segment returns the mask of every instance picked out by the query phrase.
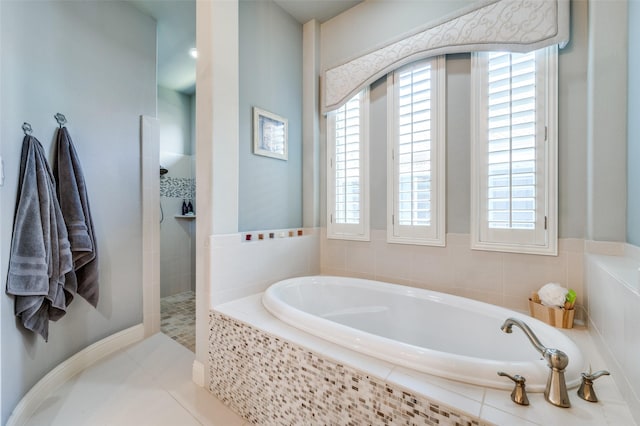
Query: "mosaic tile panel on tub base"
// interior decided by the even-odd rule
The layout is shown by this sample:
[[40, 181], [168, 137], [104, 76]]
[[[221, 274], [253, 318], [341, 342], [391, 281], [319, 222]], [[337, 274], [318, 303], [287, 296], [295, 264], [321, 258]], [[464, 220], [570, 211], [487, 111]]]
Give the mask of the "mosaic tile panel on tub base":
[[364, 424], [387, 425], [475, 425], [488, 424], [475, 417], [442, 405], [373, 376], [329, 359], [325, 359], [302, 347], [264, 332], [217, 312], [210, 312], [210, 346], [209, 350], [210, 366], [210, 391], [235, 411], [254, 424], [265, 425], [359, 425]]

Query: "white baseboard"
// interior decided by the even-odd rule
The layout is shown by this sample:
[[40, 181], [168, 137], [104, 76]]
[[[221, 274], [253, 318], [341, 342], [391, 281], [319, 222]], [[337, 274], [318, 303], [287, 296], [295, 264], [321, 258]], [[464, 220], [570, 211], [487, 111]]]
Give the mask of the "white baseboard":
[[204, 365], [200, 362], [198, 360], [194, 360], [192, 368], [192, 379], [194, 383], [200, 387], [204, 387], [205, 383], [205, 372]]
[[139, 324], [109, 336], [87, 347], [69, 358], [57, 366], [35, 384], [16, 406], [9, 419], [6, 426], [16, 426], [25, 424], [48, 395], [67, 381], [93, 364], [116, 351], [144, 339], [144, 326]]

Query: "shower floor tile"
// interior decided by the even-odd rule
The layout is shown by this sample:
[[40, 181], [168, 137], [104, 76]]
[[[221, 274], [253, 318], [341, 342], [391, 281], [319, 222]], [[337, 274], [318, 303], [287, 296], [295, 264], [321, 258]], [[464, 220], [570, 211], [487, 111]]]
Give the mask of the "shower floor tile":
[[161, 298], [161, 331], [168, 336], [195, 353], [195, 292], [188, 291]]

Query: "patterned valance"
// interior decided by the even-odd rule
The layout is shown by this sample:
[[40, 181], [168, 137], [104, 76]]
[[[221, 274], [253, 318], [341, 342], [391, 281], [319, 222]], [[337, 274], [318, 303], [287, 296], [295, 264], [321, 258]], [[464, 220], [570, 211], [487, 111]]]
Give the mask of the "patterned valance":
[[387, 73], [416, 60], [441, 54], [477, 51], [502, 50], [525, 52], [556, 44], [562, 47], [569, 41], [569, 0], [485, 0], [472, 5], [445, 19], [422, 28], [410, 35], [372, 51], [348, 62], [325, 71], [323, 77], [323, 111], [327, 112], [338, 108], [356, 93]]

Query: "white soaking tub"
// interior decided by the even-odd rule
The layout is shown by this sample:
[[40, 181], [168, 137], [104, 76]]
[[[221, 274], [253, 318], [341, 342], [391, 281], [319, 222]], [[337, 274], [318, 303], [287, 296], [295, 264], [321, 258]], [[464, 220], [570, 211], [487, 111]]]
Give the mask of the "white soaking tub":
[[545, 362], [521, 329], [514, 327], [511, 335], [501, 331], [501, 324], [510, 317], [523, 321], [533, 330], [544, 346], [561, 350], [569, 356], [569, 363], [565, 375], [568, 387], [578, 386], [581, 372], [585, 370], [583, 357], [577, 345], [560, 331], [527, 315], [486, 303], [442, 293], [368, 280], [328, 276], [313, 276], [288, 279], [274, 284], [264, 293], [262, 301], [267, 310], [281, 320], [301, 330], [359, 352], [423, 372], [465, 383], [502, 389], [511, 389], [514, 385], [508, 378], [497, 376], [499, 370], [513, 375], [518, 374], [525, 376], [527, 391], [544, 392], [549, 371]]

